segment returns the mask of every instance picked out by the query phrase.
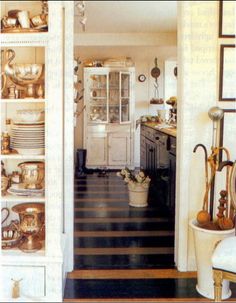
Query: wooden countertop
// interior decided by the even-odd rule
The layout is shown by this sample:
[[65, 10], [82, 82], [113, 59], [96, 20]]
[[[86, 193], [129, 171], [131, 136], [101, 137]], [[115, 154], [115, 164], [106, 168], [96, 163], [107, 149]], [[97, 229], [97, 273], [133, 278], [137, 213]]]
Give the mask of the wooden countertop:
[[145, 122], [141, 124], [144, 125], [156, 130], [157, 130], [171, 136], [176, 137], [177, 135], [177, 129], [175, 128], [160, 128], [162, 129], [157, 128], [158, 125], [162, 125], [160, 123], [156, 122]]

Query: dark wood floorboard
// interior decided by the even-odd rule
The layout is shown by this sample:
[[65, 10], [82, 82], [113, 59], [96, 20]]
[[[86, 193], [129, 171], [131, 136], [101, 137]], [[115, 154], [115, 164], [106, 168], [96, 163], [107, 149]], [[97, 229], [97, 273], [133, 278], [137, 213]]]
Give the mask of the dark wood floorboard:
[[[175, 269], [174, 258], [174, 218], [163, 204], [166, 198], [161, 190], [158, 196], [149, 195], [149, 203], [148, 207], [137, 209], [128, 205], [128, 196], [127, 185], [114, 173], [108, 173], [106, 177], [98, 177], [97, 172], [75, 180], [75, 199], [74, 266], [74, 272], [70, 273], [66, 282], [64, 301], [71, 302], [181, 302], [207, 302], [211, 301], [202, 297], [196, 292], [196, 274], [186, 273], [180, 273]], [[236, 297], [236, 288], [235, 283], [232, 287], [233, 294], [231, 300]]]
[[[172, 301], [181, 302], [209, 302], [213, 300], [203, 298], [196, 290], [196, 285], [197, 281], [195, 278], [181, 279], [134, 279], [130, 280], [118, 279], [101, 280], [93, 279], [86, 280], [82, 279], [67, 279], [65, 298], [68, 300], [76, 298], [80, 298], [80, 300], [87, 299], [96, 299], [97, 301], [106, 302], [102, 300], [112, 300], [109, 302], [117, 302], [113, 300], [123, 299], [127, 302], [135, 302], [135, 298], [142, 302], [146, 302], [152, 299], [164, 302]], [[236, 287], [231, 287], [232, 291], [232, 296], [230, 300], [234, 302], [234, 298], [236, 298]]]
[[196, 279], [150, 279], [116, 280], [108, 279], [110, 280], [94, 280], [68, 279], [67, 281], [65, 297], [68, 299], [71, 299], [75, 297], [83, 298], [100, 299], [117, 298], [115, 299], [124, 298], [128, 298], [132, 299], [137, 298], [187, 298], [189, 297], [198, 298], [201, 296], [195, 291]]

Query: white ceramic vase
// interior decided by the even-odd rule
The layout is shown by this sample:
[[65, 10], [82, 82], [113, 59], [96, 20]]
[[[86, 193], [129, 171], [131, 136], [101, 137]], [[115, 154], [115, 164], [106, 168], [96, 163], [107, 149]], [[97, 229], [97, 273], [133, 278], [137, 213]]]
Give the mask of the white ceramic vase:
[[[189, 224], [193, 231], [195, 248], [195, 253], [197, 268], [197, 283], [196, 288], [199, 294], [205, 297], [210, 299], [214, 299], [214, 284], [212, 266], [211, 258], [217, 242], [227, 237], [233, 236], [235, 233], [235, 229], [225, 230], [209, 230], [199, 227], [196, 220], [191, 220]], [[231, 292], [229, 288], [229, 282], [224, 279], [222, 290], [222, 299], [226, 299], [231, 296]]]
[[148, 197], [149, 185], [147, 186], [143, 186], [142, 184], [136, 183], [138, 184], [132, 185], [128, 184], [129, 194], [129, 205], [135, 207], [146, 207], [148, 204]]

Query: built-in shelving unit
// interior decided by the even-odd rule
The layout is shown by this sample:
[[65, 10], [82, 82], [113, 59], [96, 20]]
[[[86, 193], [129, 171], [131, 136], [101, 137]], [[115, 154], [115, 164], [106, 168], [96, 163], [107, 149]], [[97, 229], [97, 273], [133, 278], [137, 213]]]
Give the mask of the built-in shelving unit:
[[[56, 1], [1, 1], [1, 20], [16, 10], [28, 12], [31, 24], [27, 30], [18, 27], [11, 33], [8, 28], [2, 29], [1, 37], [1, 73], [6, 79], [6, 84], [1, 90], [0, 112], [1, 116], [1, 133], [8, 133], [11, 141], [10, 153], [5, 154], [3, 139], [1, 143], [1, 150], [0, 159], [4, 166], [4, 176], [9, 179], [8, 187], [5, 192], [1, 192], [1, 208], [8, 208], [10, 215], [1, 227], [1, 246], [0, 261], [1, 271], [0, 302], [31, 301], [61, 302], [63, 297], [63, 258], [65, 237], [63, 233], [63, 160], [63, 62], [62, 58], [63, 50], [63, 3]], [[17, 64], [27, 72], [26, 64], [36, 64], [42, 66], [42, 73], [38, 80], [31, 85], [27, 81], [23, 82], [7, 71], [6, 64], [11, 69], [17, 68]], [[28, 173], [18, 164], [27, 162], [44, 163], [43, 179], [31, 188], [23, 175]], [[48, 13], [45, 13], [47, 26], [43, 27], [46, 32], [38, 32], [31, 27], [34, 15], [39, 17], [45, 14], [41, 11], [43, 3], [48, 5]], [[34, 122], [19, 121], [19, 114], [21, 110], [30, 111], [40, 110], [44, 112], [44, 121], [40, 119]], [[38, 248], [31, 249], [29, 235], [24, 231], [25, 225], [30, 226], [39, 226], [33, 235], [33, 243], [39, 243]], [[19, 240], [14, 242], [12, 247], [6, 245], [6, 235], [13, 235], [7, 232], [14, 230], [15, 226], [18, 232]], [[19, 299], [12, 298], [14, 281], [21, 280]], [[23, 213], [15, 210], [15, 206], [28, 203], [28, 210]], [[12, 176], [16, 170], [20, 174], [19, 185]], [[9, 188], [19, 190], [16, 195], [9, 192]], [[6, 216], [6, 211], [1, 211], [1, 222]], [[15, 16], [21, 25], [19, 14]], [[20, 193], [20, 189], [25, 190], [24, 196]], [[40, 208], [38, 216], [34, 211]], [[33, 172], [40, 174], [38, 169]], [[14, 53], [13, 59], [9, 56]], [[27, 243], [26, 247], [21, 243]], [[34, 73], [33, 68], [30, 73]], [[40, 194], [36, 191], [41, 190]]]

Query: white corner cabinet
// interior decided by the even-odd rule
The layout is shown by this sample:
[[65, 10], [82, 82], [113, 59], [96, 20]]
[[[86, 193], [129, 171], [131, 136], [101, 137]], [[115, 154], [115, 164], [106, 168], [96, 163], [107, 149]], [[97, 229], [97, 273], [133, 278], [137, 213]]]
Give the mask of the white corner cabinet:
[[84, 147], [87, 151], [86, 166], [90, 168], [101, 168], [105, 167], [114, 169], [123, 168], [124, 166], [133, 167], [134, 157], [133, 155], [134, 151], [133, 145], [134, 137], [134, 97], [135, 67], [123, 68], [95, 67], [84, 68], [84, 102], [85, 106], [84, 117]]
[[[8, 208], [10, 212], [8, 219], [1, 226], [0, 277], [0, 302], [62, 302], [63, 295], [64, 262], [63, 258], [65, 246], [65, 235], [63, 229], [63, 212], [64, 206], [63, 185], [63, 97], [65, 92], [63, 88], [64, 83], [63, 76], [63, 44], [65, 32], [63, 32], [64, 14], [63, 1], [48, 1], [48, 28], [43, 26], [29, 29], [3, 30], [0, 35], [1, 41], [1, 69], [2, 81], [5, 76], [5, 65], [9, 58], [7, 50], [13, 50], [15, 57], [8, 63], [12, 69], [14, 64], [41, 64], [43, 68], [41, 80], [31, 86], [31, 90], [20, 84], [16, 83], [7, 75], [6, 80], [6, 86], [1, 91], [0, 111], [1, 115], [1, 134], [6, 131], [10, 134], [11, 148], [10, 154], [2, 151], [3, 144], [1, 140], [1, 150], [0, 159], [4, 165], [5, 175], [9, 177], [13, 171], [22, 172], [18, 164], [24, 162], [32, 162], [39, 161], [44, 163], [45, 169], [43, 187], [44, 191], [40, 195], [33, 192], [21, 194], [7, 191], [1, 194], [1, 208]], [[20, 221], [19, 214], [14, 211], [13, 206], [26, 203], [39, 203], [44, 205], [44, 228], [45, 232], [40, 235], [41, 248], [34, 251], [22, 250], [20, 244], [13, 247], [5, 247], [3, 231], [11, 224], [12, 220]], [[1, 18], [14, 10], [29, 11], [30, 17], [42, 14], [42, 1], [1, 1]], [[37, 123], [33, 126], [34, 132], [29, 130], [32, 125], [16, 124], [18, 110], [36, 110], [43, 110], [45, 114], [43, 131], [41, 122], [41, 130], [37, 136]], [[28, 130], [35, 142], [40, 141], [35, 148], [29, 148], [27, 141], [29, 138], [24, 137]], [[19, 282], [19, 289], [14, 289], [18, 298], [13, 298], [14, 280]], [[3, 210], [1, 216], [1, 223], [6, 215]], [[25, 133], [19, 130], [21, 126], [25, 127]], [[20, 234], [24, 228], [19, 228]]]

